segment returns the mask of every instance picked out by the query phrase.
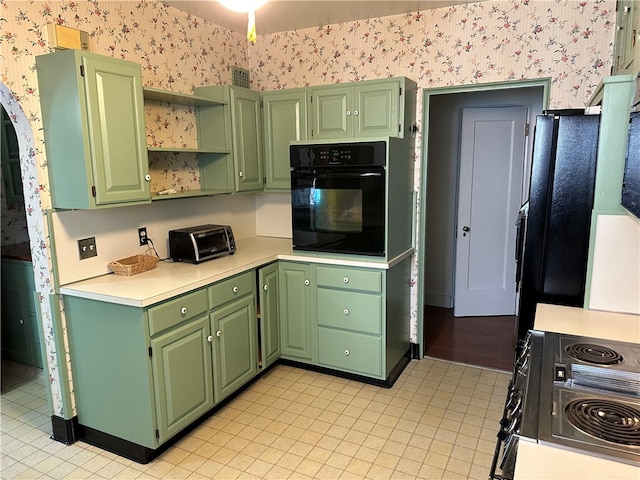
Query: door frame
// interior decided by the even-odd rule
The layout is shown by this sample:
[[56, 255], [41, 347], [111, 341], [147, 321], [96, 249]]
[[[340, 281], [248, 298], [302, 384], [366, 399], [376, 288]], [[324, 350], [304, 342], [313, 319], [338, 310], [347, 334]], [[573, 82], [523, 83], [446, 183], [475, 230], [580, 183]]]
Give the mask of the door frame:
[[418, 216], [418, 263], [416, 285], [417, 283], [417, 335], [419, 350], [419, 359], [424, 357], [424, 310], [425, 256], [426, 230], [426, 209], [422, 205], [427, 196], [428, 156], [430, 100], [432, 96], [465, 93], [475, 93], [487, 91], [494, 91], [535, 87], [542, 87], [543, 91], [542, 105], [544, 110], [549, 108], [549, 94], [551, 83], [551, 77], [537, 79], [499, 82], [471, 85], [452, 86], [423, 89], [422, 116], [422, 133], [419, 195], [420, 201]]

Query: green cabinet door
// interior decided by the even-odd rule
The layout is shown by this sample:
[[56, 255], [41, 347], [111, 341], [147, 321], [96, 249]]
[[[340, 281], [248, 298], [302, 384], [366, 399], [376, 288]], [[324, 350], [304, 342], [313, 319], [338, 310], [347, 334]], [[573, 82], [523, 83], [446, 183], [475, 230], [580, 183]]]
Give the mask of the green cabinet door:
[[274, 263], [260, 269], [258, 273], [259, 281], [260, 328], [260, 344], [261, 362], [262, 368], [266, 368], [280, 358], [280, 332], [279, 303], [278, 294], [279, 290], [278, 273], [278, 265]]
[[312, 304], [313, 298], [313, 289], [311, 275], [311, 267], [307, 264], [291, 262], [279, 262], [279, 286], [281, 342], [281, 354], [295, 359], [311, 361], [313, 357], [312, 349], [314, 321]]
[[40, 336], [38, 326], [38, 309], [34, 295], [35, 289], [32, 264], [31, 262], [8, 259], [2, 259], [2, 283], [1, 287], [2, 303], [1, 320], [2, 336], [2, 356], [14, 361], [42, 368], [43, 364], [40, 346]]
[[214, 357], [214, 386], [216, 404], [254, 377], [257, 372], [256, 343], [256, 319], [253, 295], [247, 295], [214, 310], [210, 315], [210, 320], [213, 333], [212, 337]]
[[416, 83], [404, 77], [384, 79], [370, 80], [346, 84], [322, 86], [310, 89], [311, 132], [313, 139], [369, 138], [374, 137], [403, 137], [407, 134], [405, 130], [414, 120], [416, 96]]
[[293, 141], [307, 140], [308, 136], [307, 107], [307, 89], [294, 89], [262, 93], [263, 111], [265, 170], [266, 181], [264, 189], [268, 191], [283, 191], [290, 190], [290, 162], [289, 143]]
[[205, 315], [156, 338], [151, 341], [156, 411], [160, 443], [173, 436], [214, 406], [212, 363], [211, 365], [210, 328], [209, 319]]
[[140, 64], [77, 50], [64, 50], [36, 57], [45, 144], [54, 207], [87, 209], [121, 204], [148, 203], [150, 199], [148, 176], [148, 162], [144, 121], [143, 96]]
[[633, 73], [638, 71], [638, 66], [633, 64], [636, 53], [636, 45], [640, 37], [640, 15], [638, 2], [634, 0], [617, 0], [617, 6], [616, 33], [614, 53], [613, 70], [613, 74]]
[[230, 91], [231, 117], [233, 145], [233, 152], [236, 175], [236, 192], [263, 190], [262, 130], [262, 117], [260, 109], [260, 94], [245, 88], [235, 87], [229, 87]]
[[354, 96], [355, 104], [352, 117], [354, 122], [354, 137], [391, 136], [399, 136], [399, 102], [400, 80], [387, 80], [383, 82], [375, 82], [358, 84], [354, 85]]
[[353, 137], [352, 107], [353, 99], [353, 86], [326, 86], [322, 87], [312, 88], [310, 92], [311, 100], [311, 119], [312, 135], [314, 139], [330, 139], [349, 138]]

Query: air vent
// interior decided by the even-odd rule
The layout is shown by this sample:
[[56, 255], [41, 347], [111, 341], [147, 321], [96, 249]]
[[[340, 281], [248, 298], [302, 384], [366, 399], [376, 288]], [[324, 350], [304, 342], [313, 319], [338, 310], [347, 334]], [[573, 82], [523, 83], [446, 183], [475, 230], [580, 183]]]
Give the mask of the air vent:
[[232, 85], [246, 88], [250, 88], [250, 79], [248, 70], [242, 69], [236, 66], [232, 66]]

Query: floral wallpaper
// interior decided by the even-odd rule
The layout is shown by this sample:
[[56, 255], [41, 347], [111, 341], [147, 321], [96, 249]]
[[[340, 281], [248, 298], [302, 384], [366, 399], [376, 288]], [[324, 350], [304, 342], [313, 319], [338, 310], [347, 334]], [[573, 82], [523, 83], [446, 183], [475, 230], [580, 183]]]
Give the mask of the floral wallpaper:
[[[155, 1], [68, 1], [0, 0], [0, 88], [2, 103], [13, 116], [21, 143], [22, 170], [26, 194], [25, 209], [38, 289], [42, 297], [43, 320], [55, 415], [70, 417], [69, 412], [64, 412], [58, 365], [69, 368], [68, 352], [56, 352], [48, 295], [52, 292], [49, 240], [43, 213], [51, 205], [34, 56], [50, 52], [45, 24], [53, 22], [89, 32], [90, 51], [141, 63], [144, 86], [189, 93], [194, 86], [231, 83], [230, 66], [250, 69], [253, 89], [268, 90], [405, 75], [418, 82], [419, 89], [455, 85], [551, 77], [551, 108], [583, 107], [602, 77], [608, 74], [614, 34], [615, 0], [492, 0], [453, 7], [259, 36], [256, 44], [248, 47], [244, 34], [238, 34]], [[160, 109], [148, 105], [145, 109], [149, 145], [196, 146], [197, 140], [192, 108]], [[197, 159], [163, 153], [152, 160], [152, 188], [168, 188], [182, 185], [197, 186]], [[420, 159], [422, 133], [416, 141], [416, 159]], [[420, 125], [422, 95], [418, 94], [417, 120]], [[412, 317], [415, 342], [417, 310], [414, 306]], [[417, 161], [416, 186], [420, 174]]]

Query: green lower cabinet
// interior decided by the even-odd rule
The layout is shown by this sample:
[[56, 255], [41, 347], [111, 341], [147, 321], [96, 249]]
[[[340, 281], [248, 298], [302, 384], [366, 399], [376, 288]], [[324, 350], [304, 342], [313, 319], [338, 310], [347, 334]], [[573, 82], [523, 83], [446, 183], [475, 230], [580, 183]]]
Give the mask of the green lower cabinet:
[[278, 267], [277, 263], [273, 263], [265, 267], [259, 269], [258, 274], [259, 279], [258, 288], [260, 311], [259, 329], [260, 335], [259, 341], [260, 353], [260, 363], [263, 369], [267, 367], [279, 359], [281, 351], [280, 346], [280, 334], [279, 303], [278, 299], [279, 285]]
[[324, 327], [318, 327], [318, 336], [319, 365], [325, 366], [362, 375], [380, 378], [383, 374], [382, 361], [382, 337], [362, 334]]
[[211, 347], [209, 342], [210, 326], [208, 317], [205, 315], [154, 339], [151, 341], [155, 399], [160, 444], [177, 433], [211, 409], [214, 405]]
[[43, 364], [40, 346], [40, 337], [38, 327], [38, 310], [34, 296], [35, 289], [32, 262], [9, 259], [2, 259], [2, 284], [1, 288], [2, 304], [1, 320], [2, 334], [2, 356], [17, 362], [42, 368]]
[[384, 380], [387, 373], [384, 367], [386, 334], [383, 324], [385, 317], [385, 272], [380, 270], [357, 268], [347, 268], [328, 266], [316, 266], [317, 290], [317, 312], [319, 365]]
[[214, 380], [215, 402], [219, 402], [253, 378], [257, 372], [257, 364], [256, 319], [253, 295], [247, 295], [224, 306], [216, 309], [209, 315], [213, 332], [212, 338], [214, 357]]
[[156, 433], [157, 425], [154, 395], [154, 377], [152, 372], [153, 352], [150, 348], [149, 331], [146, 312], [141, 308], [76, 297], [63, 296], [75, 401], [78, 422], [81, 426], [154, 450], [160, 445]]
[[313, 282], [311, 276], [312, 270], [311, 265], [297, 262], [279, 262], [279, 285], [281, 340], [281, 355], [300, 361], [311, 361], [313, 357], [313, 331], [315, 323], [313, 320], [315, 316], [312, 307], [314, 291]]

